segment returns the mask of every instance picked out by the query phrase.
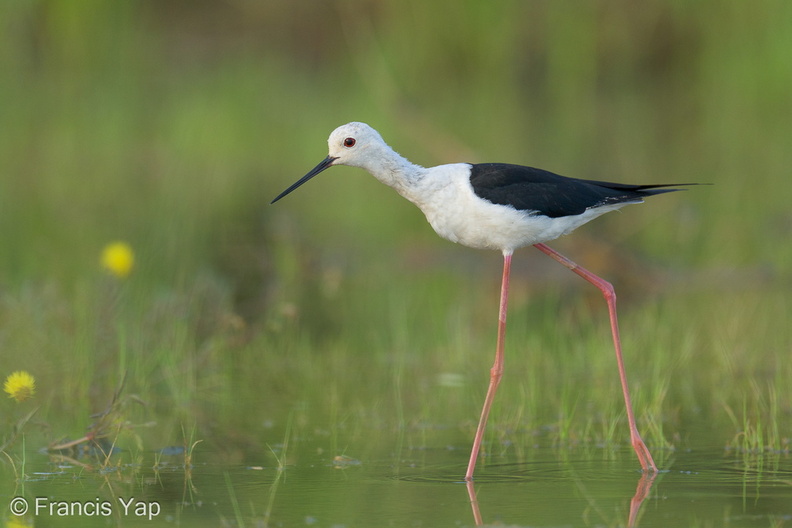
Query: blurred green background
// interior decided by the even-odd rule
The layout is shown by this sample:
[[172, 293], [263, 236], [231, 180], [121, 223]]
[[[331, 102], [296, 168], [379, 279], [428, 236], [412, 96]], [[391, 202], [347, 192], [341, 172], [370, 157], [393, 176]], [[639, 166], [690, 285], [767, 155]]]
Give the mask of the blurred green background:
[[[325, 434], [331, 450], [391, 443], [444, 445], [437, 434], [466, 449], [483, 399], [494, 346], [501, 256], [456, 246], [438, 238], [417, 209], [358, 169], [334, 168], [273, 207], [269, 200], [326, 156], [326, 137], [335, 126], [354, 120], [372, 124], [394, 148], [418, 164], [499, 161], [537, 166], [569, 176], [634, 183], [702, 182], [715, 184], [653, 199], [601, 219], [552, 245], [613, 283], [620, 296], [621, 326], [636, 409], [649, 446], [667, 450], [704, 444], [752, 452], [790, 449], [792, 401], [790, 354], [792, 103], [792, 3], [779, 1], [516, 1], [194, 2], [18, 1], [0, 3], [0, 375], [26, 369], [37, 378], [37, 394], [32, 402], [2, 401], [7, 426], [38, 405], [41, 409], [26, 427], [36, 448], [58, 439], [79, 437], [127, 375], [124, 392], [139, 399], [123, 411], [125, 443], [157, 447], [181, 442], [186, 430], [228, 461], [270, 456], [266, 445], [281, 437], [290, 415], [296, 435]], [[505, 375], [487, 438], [520, 453], [539, 430], [554, 445], [585, 445], [606, 440], [626, 445], [627, 432], [607, 328], [607, 310], [595, 290], [534, 250], [517, 252]], [[136, 267], [126, 280], [109, 275], [99, 265], [101, 248], [117, 239], [130, 243]], [[441, 434], [420, 424], [449, 426]]]

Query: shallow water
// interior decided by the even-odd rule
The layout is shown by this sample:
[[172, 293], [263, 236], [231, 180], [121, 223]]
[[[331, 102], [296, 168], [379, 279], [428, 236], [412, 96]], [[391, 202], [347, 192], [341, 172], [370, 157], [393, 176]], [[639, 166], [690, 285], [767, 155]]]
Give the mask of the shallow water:
[[37, 526], [303, 526], [339, 528], [365, 526], [463, 526], [488, 525], [529, 527], [588, 526], [779, 526], [792, 522], [792, 461], [787, 454], [769, 454], [758, 457], [735, 456], [718, 449], [670, 453], [662, 471], [653, 478], [643, 476], [628, 451], [594, 457], [588, 452], [539, 448], [531, 450], [530, 461], [519, 462], [504, 456], [483, 461], [471, 486], [462, 482], [467, 456], [456, 448], [410, 450], [397, 462], [390, 456], [378, 460], [354, 458], [353, 452], [337, 458], [308, 449], [297, 458], [299, 463], [283, 466], [232, 466], [197, 463], [185, 471], [177, 456], [161, 458], [159, 468], [128, 465], [99, 469], [62, 461], [57, 464], [44, 454], [26, 461], [26, 478], [14, 489], [3, 489], [9, 505], [13, 497], [24, 497], [29, 507], [28, 515], [15, 517], [5, 510], [6, 521], [23, 519]]

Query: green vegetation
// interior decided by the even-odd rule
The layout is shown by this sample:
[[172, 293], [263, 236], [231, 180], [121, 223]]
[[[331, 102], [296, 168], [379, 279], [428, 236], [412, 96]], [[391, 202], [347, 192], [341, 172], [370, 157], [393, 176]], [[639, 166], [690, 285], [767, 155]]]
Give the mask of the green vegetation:
[[[328, 2], [203, 4], [142, 2], [4, 2], [0, 8], [0, 334], [0, 375], [23, 369], [36, 377], [36, 396], [28, 402], [1, 401], [0, 446], [24, 424], [29, 450], [85, 436], [92, 414], [106, 409], [124, 378], [128, 400], [117, 424], [118, 446], [142, 451], [184, 442], [184, 430], [221, 460], [293, 464], [299, 450], [270, 451], [267, 445], [286, 437], [293, 447], [312, 436], [327, 438], [328, 460], [351, 447], [356, 459], [388, 442], [388, 453], [419, 446], [459, 445], [461, 466], [478, 416], [494, 351], [500, 256], [458, 247], [437, 238], [415, 208], [359, 170], [335, 168], [271, 208], [268, 201], [325, 156], [325, 137], [338, 124], [357, 119], [376, 126], [394, 148], [423, 166], [454, 161], [507, 161], [538, 166], [571, 176], [631, 182], [713, 182], [599, 219], [553, 246], [614, 283], [619, 294], [622, 336], [639, 425], [661, 466], [675, 448], [719, 445], [749, 457], [790, 450], [792, 401], [790, 298], [792, 259], [789, 177], [792, 129], [792, 5], [788, 2], [616, 2], [506, 2], [494, 7], [478, 2]], [[516, 254], [505, 373], [486, 439], [488, 452], [528, 457], [536, 443], [596, 450], [600, 444], [627, 458], [627, 430], [604, 306], [595, 289], [528, 248]], [[101, 249], [120, 239], [135, 251], [134, 269], [125, 279], [101, 269]], [[5, 449], [14, 460], [24, 460], [19, 440]]]

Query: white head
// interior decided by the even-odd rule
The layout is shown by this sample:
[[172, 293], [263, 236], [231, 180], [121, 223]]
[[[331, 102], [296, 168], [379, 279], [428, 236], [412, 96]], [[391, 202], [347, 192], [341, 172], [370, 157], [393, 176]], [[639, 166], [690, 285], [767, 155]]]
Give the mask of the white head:
[[389, 157], [382, 154], [390, 153], [395, 154], [384, 141], [378, 132], [368, 125], [360, 122], [351, 122], [335, 129], [328, 138], [329, 155], [313, 169], [274, 199], [271, 203], [276, 202], [324, 170], [334, 165], [344, 165], [363, 168], [372, 171], [375, 161]]
[[375, 159], [381, 152], [383, 147], [388, 147], [378, 132], [367, 124], [360, 122], [351, 122], [335, 129], [328, 138], [329, 157], [335, 158], [333, 165], [344, 165], [365, 168], [368, 160]]

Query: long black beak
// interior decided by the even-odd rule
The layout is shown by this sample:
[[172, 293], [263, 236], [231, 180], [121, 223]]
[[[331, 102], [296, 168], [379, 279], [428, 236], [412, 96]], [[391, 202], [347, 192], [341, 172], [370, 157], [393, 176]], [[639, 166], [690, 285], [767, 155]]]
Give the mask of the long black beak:
[[299, 187], [315, 176], [331, 166], [337, 157], [328, 156], [308, 173], [277, 196], [276, 198], [272, 200], [271, 204], [273, 204]]

